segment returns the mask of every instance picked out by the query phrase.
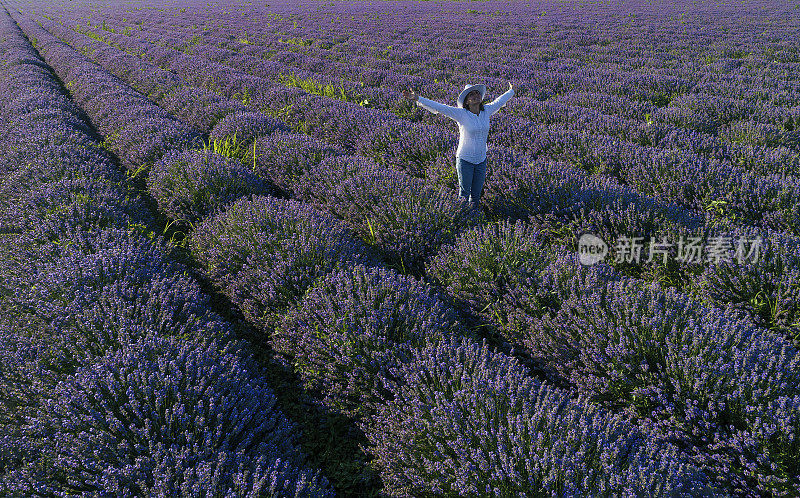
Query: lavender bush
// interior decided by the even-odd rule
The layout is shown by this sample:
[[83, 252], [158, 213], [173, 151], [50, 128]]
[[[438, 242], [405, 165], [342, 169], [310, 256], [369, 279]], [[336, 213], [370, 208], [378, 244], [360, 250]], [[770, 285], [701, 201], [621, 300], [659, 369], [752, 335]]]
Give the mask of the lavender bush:
[[714, 253], [714, 260], [708, 262], [705, 270], [694, 282], [693, 293], [711, 305], [722, 307], [731, 304], [738, 309], [744, 310], [761, 325], [785, 334], [800, 343], [800, 284], [800, 254], [796, 238], [782, 235], [769, 230], [762, 230], [741, 228], [716, 234], [719, 251]]
[[555, 315], [547, 314], [529, 327], [525, 341], [528, 350], [583, 394], [611, 409], [626, 411], [661, 437], [674, 442], [726, 492], [751, 496], [753, 490], [782, 495], [800, 490], [796, 472], [799, 467], [797, 434], [800, 427], [800, 383], [800, 353], [787, 342], [761, 329], [729, 306], [723, 310], [703, 308], [699, 303], [671, 289], [664, 291], [656, 284], [647, 285], [632, 279], [597, 287], [564, 303]]
[[33, 230], [39, 224], [53, 228], [54, 232], [60, 231], [59, 227], [67, 226], [77, 228], [87, 224], [92, 224], [102, 227], [120, 226], [120, 221], [124, 222], [123, 214], [118, 206], [123, 200], [123, 195], [109, 185], [98, 183], [92, 184], [90, 179], [75, 181], [64, 180], [44, 185], [29, 192], [22, 199], [18, 199], [0, 215], [0, 226], [7, 231]]
[[311, 164], [294, 187], [295, 194], [301, 199], [325, 210], [331, 195], [341, 183], [364, 171], [375, 171], [380, 167], [373, 161], [357, 155], [339, 155], [326, 157], [318, 163]]
[[550, 258], [538, 236], [538, 232], [530, 225], [518, 220], [515, 224], [504, 222], [485, 224], [461, 234], [452, 245], [443, 246], [426, 267], [427, 276], [473, 308], [499, 323], [505, 323], [503, 302], [509, 289], [517, 286], [519, 282], [539, 272], [546, 267]]
[[38, 123], [57, 122], [61, 124], [62, 132], [72, 129], [80, 133], [89, 134], [91, 129], [80, 117], [80, 113], [71, 101], [55, 98], [52, 92], [46, 91], [40, 87], [33, 90], [35, 95], [26, 95], [16, 98], [6, 107], [5, 114], [6, 119], [26, 123], [29, 127]]
[[301, 134], [278, 131], [270, 135], [260, 137], [254, 142], [255, 164], [255, 173], [278, 186], [287, 196], [295, 196], [294, 187], [305, 172], [313, 165], [318, 163], [328, 156], [341, 155], [343, 151], [326, 145], [320, 141]]
[[447, 132], [417, 123], [411, 124], [401, 121], [396, 123], [390, 128], [376, 127], [369, 130], [368, 134], [362, 136], [355, 149], [361, 155], [373, 159], [381, 165], [401, 170], [415, 177], [424, 177], [430, 163], [439, 155], [451, 149], [453, 145], [457, 144], [458, 140], [452, 131]]
[[[11, 325], [15, 318], [4, 312], [0, 320], [0, 391], [3, 401], [0, 405], [0, 490], [4, 489], [4, 478], [6, 474], [24, 466], [36, 449], [26, 437], [23, 427], [27, 418], [34, 417], [41, 400], [46, 394], [52, 392], [61, 375], [46, 362], [40, 360], [40, 355], [51, 350], [50, 345], [15, 333]], [[62, 359], [56, 358], [55, 365], [67, 363]], [[50, 353], [49, 358], [56, 356]]]
[[245, 196], [270, 193], [270, 189], [264, 181], [254, 175], [237, 160], [223, 157], [208, 150], [170, 151], [153, 165], [147, 179], [148, 191], [158, 203], [159, 209], [172, 219], [192, 225], [225, 205]]
[[[30, 113], [10, 119], [4, 123], [7, 132], [16, 129], [18, 133], [6, 135], [2, 141], [3, 161], [8, 167], [4, 172], [14, 171], [26, 166], [34, 167], [41, 171], [44, 166], [35, 163], [40, 162], [48, 163], [52, 167], [66, 164], [78, 170], [101, 166], [109, 171], [116, 171], [116, 176], [120, 174], [110, 163], [107, 156], [96, 148], [95, 142], [87, 132], [64, 122], [61, 118], [74, 115], [54, 116], [50, 119], [29, 119], [34, 113]], [[54, 100], [50, 103], [57, 104], [59, 100]], [[46, 107], [40, 111], [49, 112]], [[68, 155], [67, 150], [73, 153]]]
[[577, 225], [578, 232], [589, 232], [599, 237], [612, 247], [621, 243], [623, 237], [640, 237], [644, 241], [650, 240], [657, 233], [668, 225], [673, 225], [694, 228], [700, 225], [702, 218], [670, 206], [659, 205], [633, 195], [622, 195], [612, 190], [606, 191], [591, 190], [580, 193], [575, 201], [581, 220]]
[[483, 199], [493, 212], [502, 217], [534, 221], [537, 216], [553, 214], [564, 220], [573, 222], [578, 219], [578, 207], [575, 202], [576, 196], [592, 187], [593, 180], [580, 171], [564, 162], [545, 159], [539, 159], [524, 164], [500, 163], [494, 169], [492, 179], [486, 182]]
[[236, 112], [243, 112], [246, 108], [240, 103], [231, 101], [205, 89], [187, 86], [181, 86], [173, 90], [160, 101], [161, 105], [175, 116], [203, 133], [208, 134], [218, 122], [227, 116]]
[[590, 266], [585, 266], [580, 263], [577, 255], [565, 246], [554, 246], [552, 250], [553, 257], [537, 272], [515, 279], [514, 285], [508, 287], [502, 305], [502, 309], [495, 315], [506, 320], [498, 322], [499, 330], [512, 344], [523, 345], [530, 329], [536, 325], [541, 317], [556, 312], [567, 302], [622, 278], [614, 269], [603, 261]]
[[377, 166], [362, 171], [341, 183], [330, 193], [325, 207], [339, 217], [348, 221], [367, 243], [377, 246], [392, 265], [404, 272], [418, 273], [422, 271], [426, 260], [436, 253], [440, 246], [453, 241], [459, 232], [480, 222], [481, 212], [467, 210], [454, 194], [428, 185], [422, 181], [397, 171], [383, 169]]
[[182, 266], [168, 260], [163, 244], [117, 229], [98, 232], [78, 232], [63, 240], [58, 249], [42, 248], [26, 243], [25, 237], [18, 241], [19, 247], [10, 254], [2, 269], [8, 294], [3, 300], [3, 309], [19, 319], [10, 325], [15, 333], [36, 338], [51, 345], [53, 353], [70, 359], [63, 367], [68, 369], [140, 338], [138, 334], [154, 332], [164, 336], [171, 335], [204, 343], [215, 339], [226, 343], [232, 340], [230, 325], [208, 308], [209, 298], [201, 292], [198, 283], [186, 274]]
[[342, 223], [311, 208], [294, 201], [259, 196], [252, 199], [241, 199], [216, 216], [209, 218], [196, 228], [190, 240], [191, 253], [203, 267], [206, 273], [245, 313], [248, 319], [261, 326], [272, 324], [281, 317], [288, 306], [303, 295], [316, 279], [340, 267], [353, 263], [367, 263], [373, 259], [363, 245], [355, 241]]
[[286, 125], [276, 119], [268, 117], [260, 113], [245, 111], [228, 114], [214, 126], [209, 135], [209, 141], [222, 141], [230, 137], [236, 137], [236, 141], [244, 148], [251, 144], [258, 137], [271, 134], [277, 131], [282, 131], [286, 132], [290, 131]]
[[584, 398], [574, 400], [565, 392], [527, 376], [523, 367], [513, 359], [468, 341], [449, 341], [413, 352], [413, 361], [400, 367], [397, 374], [401, 380], [392, 387], [393, 400], [380, 407], [368, 433], [375, 460], [390, 493], [394, 495], [440, 494], [514, 496], [538, 493], [572, 496], [600, 493], [624, 495], [686, 493], [711, 495], [703, 474], [680, 458], [675, 446], [650, 442], [648, 435], [622, 419], [596, 407]]
[[119, 351], [101, 358], [60, 383], [24, 428], [28, 441], [38, 447], [36, 459], [5, 477], [6, 490], [13, 493], [76, 493], [128, 495], [157, 493], [186, 494], [209, 493], [242, 496], [309, 496], [332, 495], [326, 479], [304, 467], [296, 446], [296, 435], [291, 425], [275, 405], [276, 399], [264, 379], [253, 375], [236, 356], [218, 353], [214, 346], [200, 347], [189, 342], [163, 339], [151, 339], [125, 346]]
[[328, 405], [350, 416], [362, 416], [372, 412], [386, 394], [387, 379], [392, 368], [408, 360], [411, 350], [460, 332], [458, 316], [431, 288], [411, 277], [399, 275], [390, 270], [357, 266], [330, 274], [318, 280], [284, 317], [273, 335], [273, 344], [276, 350], [289, 356], [293, 366], [308, 387], [318, 393]]
[[108, 146], [113, 150], [120, 154], [124, 165], [130, 169], [136, 170], [141, 167], [147, 168], [170, 150], [180, 150], [198, 147], [202, 145], [202, 140], [200, 135], [188, 131], [175, 122], [149, 118], [135, 119], [129, 130], [113, 131], [106, 139]]

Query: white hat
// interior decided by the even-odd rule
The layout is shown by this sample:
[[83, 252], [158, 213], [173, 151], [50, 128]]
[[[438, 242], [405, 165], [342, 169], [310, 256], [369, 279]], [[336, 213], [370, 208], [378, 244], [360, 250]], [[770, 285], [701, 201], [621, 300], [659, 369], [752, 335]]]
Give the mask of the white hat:
[[474, 90], [479, 91], [481, 95], [481, 99], [483, 99], [485, 95], [486, 91], [486, 87], [482, 84], [472, 85], [467, 84], [459, 95], [457, 101], [458, 107], [463, 107], [464, 100], [469, 93]]

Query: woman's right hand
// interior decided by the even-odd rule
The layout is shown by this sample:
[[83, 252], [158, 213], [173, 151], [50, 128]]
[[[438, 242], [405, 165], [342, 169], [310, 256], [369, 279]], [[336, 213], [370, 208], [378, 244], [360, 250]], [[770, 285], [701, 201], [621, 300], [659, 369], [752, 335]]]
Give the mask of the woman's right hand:
[[417, 101], [418, 97], [414, 90], [408, 88], [403, 90], [403, 94], [406, 99], [413, 101]]

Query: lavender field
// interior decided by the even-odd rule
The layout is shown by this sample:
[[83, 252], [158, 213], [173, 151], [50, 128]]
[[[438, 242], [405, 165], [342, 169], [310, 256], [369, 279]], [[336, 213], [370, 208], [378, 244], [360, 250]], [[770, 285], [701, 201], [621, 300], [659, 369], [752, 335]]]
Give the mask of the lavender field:
[[[652, 1], [245, 0], [0, 0], [0, 496], [706, 496], [799, 497], [800, 488], [800, 5], [790, 1]], [[403, 89], [452, 106], [465, 84], [485, 83], [488, 103], [513, 85], [514, 95], [492, 119], [481, 208], [460, 202], [455, 157], [460, 134], [454, 123], [403, 98]]]

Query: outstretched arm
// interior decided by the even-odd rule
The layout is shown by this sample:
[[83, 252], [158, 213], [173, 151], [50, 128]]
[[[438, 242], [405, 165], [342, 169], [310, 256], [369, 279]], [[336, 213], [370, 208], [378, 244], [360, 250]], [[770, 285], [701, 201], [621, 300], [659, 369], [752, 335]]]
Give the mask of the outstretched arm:
[[484, 109], [491, 115], [495, 113], [504, 106], [507, 101], [514, 95], [513, 87], [509, 81], [509, 89], [503, 94], [490, 103], [489, 103], [484, 106]]
[[459, 117], [462, 113], [460, 108], [456, 107], [450, 106], [418, 96], [413, 90], [404, 90], [404, 96], [410, 100], [415, 101], [417, 105], [430, 111], [436, 114], [441, 114], [454, 120], [458, 121]]

